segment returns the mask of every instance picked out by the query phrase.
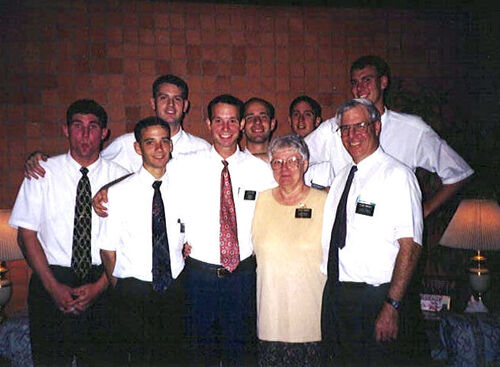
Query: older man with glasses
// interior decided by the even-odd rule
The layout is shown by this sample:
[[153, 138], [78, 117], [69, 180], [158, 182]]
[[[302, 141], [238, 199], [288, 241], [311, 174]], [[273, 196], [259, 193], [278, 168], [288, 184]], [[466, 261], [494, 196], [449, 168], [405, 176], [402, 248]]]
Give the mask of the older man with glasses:
[[399, 314], [407, 288], [421, 252], [423, 222], [422, 215], [421, 194], [415, 174], [406, 166], [384, 152], [379, 143], [381, 128], [380, 113], [372, 102], [367, 99], [354, 99], [342, 105], [337, 112], [338, 133], [352, 161], [335, 177], [325, 205], [322, 239], [323, 253], [322, 271], [328, 276], [323, 296], [322, 313], [322, 333], [327, 352], [335, 355], [334, 366], [373, 366], [386, 365], [394, 355], [393, 342], [398, 336]]

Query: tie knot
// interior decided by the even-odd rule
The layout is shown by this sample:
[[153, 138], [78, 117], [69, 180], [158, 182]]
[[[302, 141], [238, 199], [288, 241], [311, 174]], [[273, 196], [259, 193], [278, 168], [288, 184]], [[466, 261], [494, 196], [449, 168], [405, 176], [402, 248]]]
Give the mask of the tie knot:
[[86, 176], [89, 170], [87, 170], [89, 169], [85, 167], [81, 167], [80, 171], [84, 177], [85, 176]]
[[228, 162], [226, 160], [222, 160], [222, 162], [224, 166], [224, 168], [227, 168], [228, 166]]
[[152, 184], [152, 185], [155, 190], [158, 190], [160, 187], [162, 183], [163, 182], [158, 180], [156, 181]]
[[350, 175], [352, 175], [358, 170], [357, 166], [352, 166], [350, 172], [349, 176]]

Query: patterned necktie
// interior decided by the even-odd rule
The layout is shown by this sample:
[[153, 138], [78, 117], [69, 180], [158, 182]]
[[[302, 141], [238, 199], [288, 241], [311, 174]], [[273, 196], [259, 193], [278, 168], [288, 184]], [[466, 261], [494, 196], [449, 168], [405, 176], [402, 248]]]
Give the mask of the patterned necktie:
[[152, 271], [153, 279], [152, 283], [154, 291], [159, 292], [164, 292], [173, 281], [171, 271], [169, 249], [166, 226], [164, 206], [160, 190], [160, 187], [163, 181], [155, 181], [152, 185], [154, 189], [154, 193], [152, 205], [152, 225], [153, 267]]
[[88, 171], [87, 167], [83, 167], [79, 170], [82, 174], [77, 186], [73, 235], [72, 255], [71, 266], [75, 273], [81, 281], [86, 282], [90, 273], [91, 263], [91, 205], [92, 199], [90, 182], [87, 175]]
[[332, 279], [338, 279], [338, 248], [342, 249], [345, 245], [346, 235], [346, 209], [348, 196], [354, 175], [357, 170], [357, 166], [352, 166], [350, 171], [341, 197], [337, 208], [336, 215], [332, 230], [329, 253], [328, 268], [328, 276]]
[[222, 162], [224, 166], [221, 173], [221, 180], [220, 213], [220, 239], [221, 265], [231, 272], [239, 265], [239, 250], [237, 232], [237, 225], [235, 207], [230, 176], [228, 169], [228, 164], [224, 159]]

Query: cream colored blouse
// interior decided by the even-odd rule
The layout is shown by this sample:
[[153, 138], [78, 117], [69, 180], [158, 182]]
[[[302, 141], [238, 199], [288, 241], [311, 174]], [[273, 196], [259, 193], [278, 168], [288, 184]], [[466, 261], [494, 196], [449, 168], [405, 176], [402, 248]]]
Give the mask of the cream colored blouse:
[[[256, 205], [252, 228], [253, 245], [257, 260], [257, 320], [258, 336], [260, 340], [288, 342], [312, 342], [321, 340], [321, 332], [320, 321], [322, 294], [326, 278], [319, 270], [322, 258], [321, 239], [323, 208], [327, 194], [322, 191], [311, 189], [305, 199], [298, 205], [291, 206], [279, 204], [274, 198], [271, 189], [260, 193]], [[296, 218], [296, 209], [305, 209], [300, 213], [308, 215], [307, 209], [311, 209], [311, 218]]]

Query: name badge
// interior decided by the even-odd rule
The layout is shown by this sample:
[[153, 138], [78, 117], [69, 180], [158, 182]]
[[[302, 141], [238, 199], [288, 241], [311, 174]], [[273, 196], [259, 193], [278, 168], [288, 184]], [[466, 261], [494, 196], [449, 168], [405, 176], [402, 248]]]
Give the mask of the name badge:
[[373, 216], [374, 211], [375, 207], [376, 204], [362, 201], [358, 201], [356, 207], [356, 211], [354, 211], [358, 214], [369, 216]]
[[295, 218], [311, 218], [312, 216], [312, 209], [308, 208], [297, 208], [295, 211]]
[[245, 190], [244, 195], [244, 200], [255, 200], [256, 196], [256, 191], [250, 190]]

